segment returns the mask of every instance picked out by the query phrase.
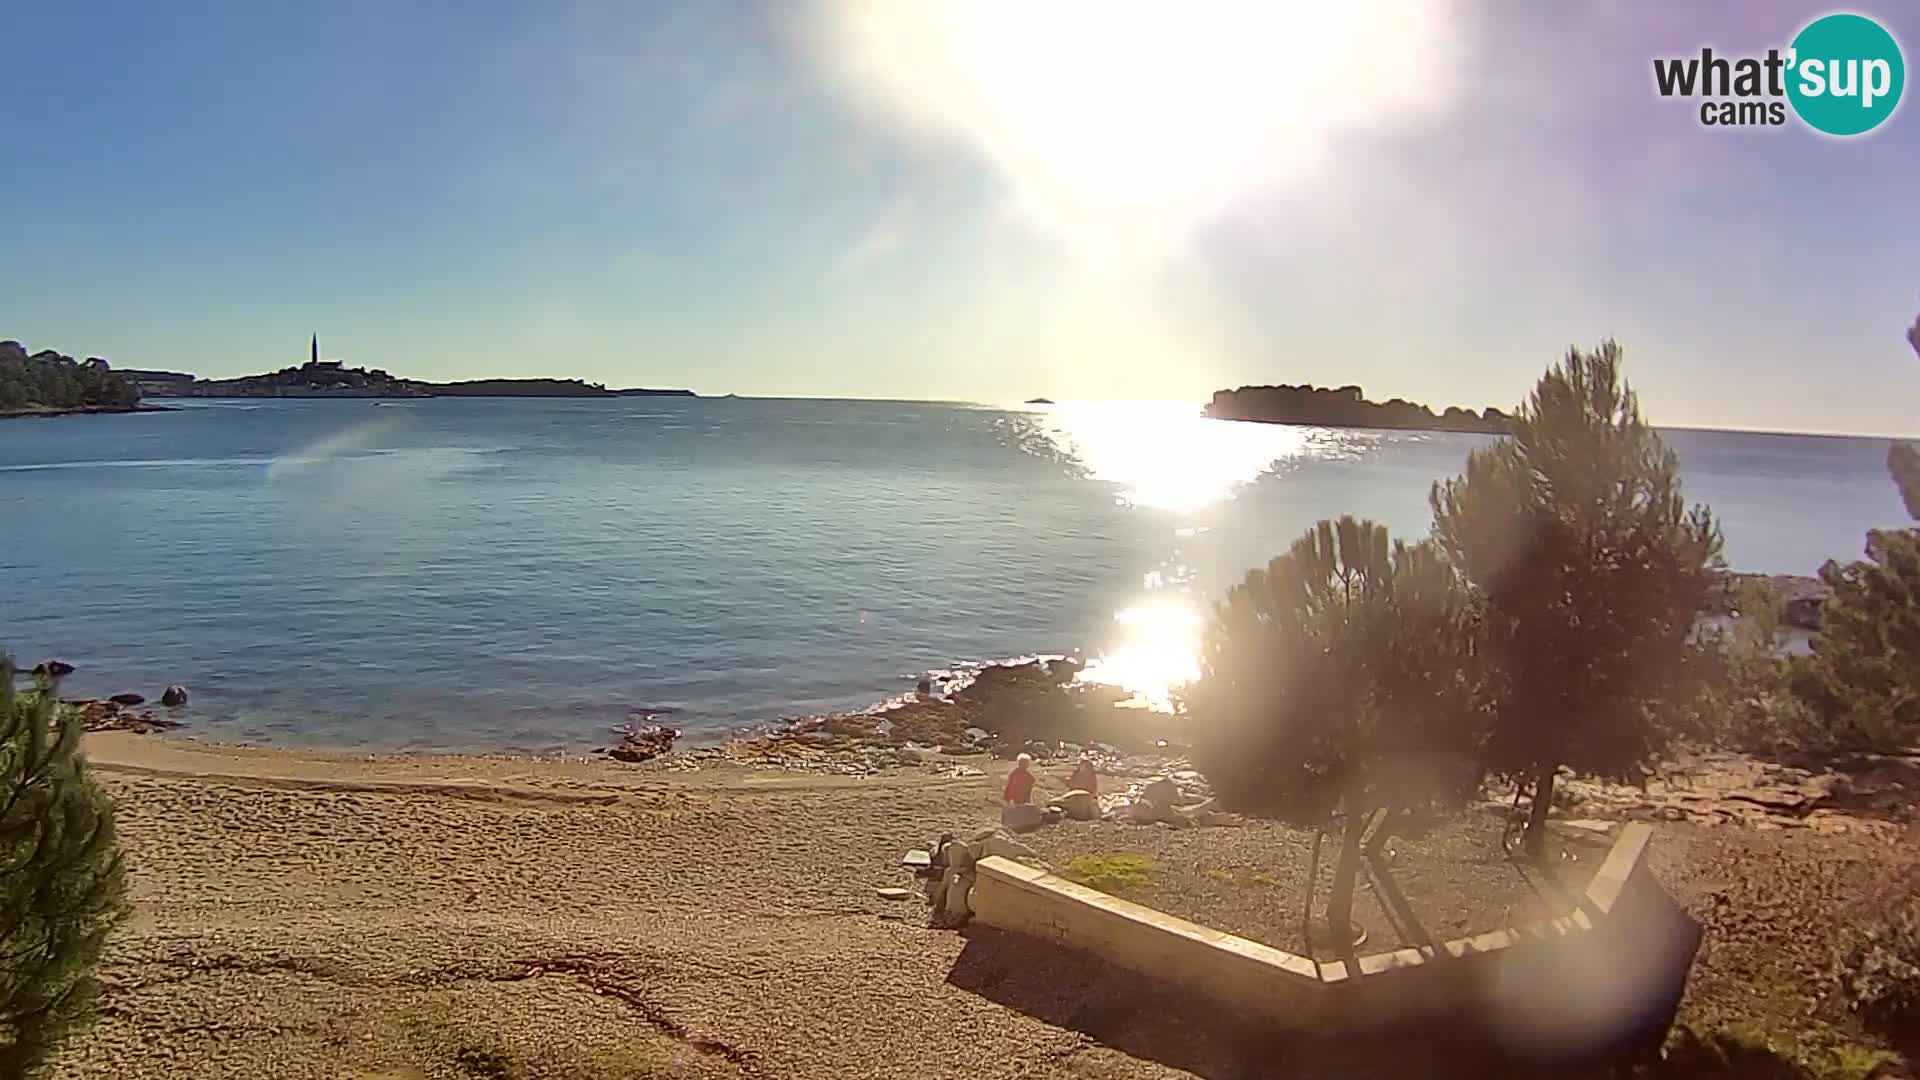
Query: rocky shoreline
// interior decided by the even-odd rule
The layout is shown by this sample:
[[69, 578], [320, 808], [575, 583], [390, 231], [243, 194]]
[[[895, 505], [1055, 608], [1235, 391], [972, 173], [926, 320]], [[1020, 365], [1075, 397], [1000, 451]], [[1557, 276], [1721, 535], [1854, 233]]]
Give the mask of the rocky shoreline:
[[[858, 774], [898, 765], [957, 765], [979, 755], [1006, 761], [1024, 752], [1043, 764], [1091, 752], [1104, 768], [1129, 760], [1145, 762], [1149, 770], [1186, 767], [1178, 725], [1170, 715], [1121, 706], [1130, 695], [1114, 687], [1075, 682], [1081, 665], [1070, 657], [1056, 657], [984, 665], [976, 673], [947, 680], [923, 678], [913, 694], [862, 710], [789, 719], [773, 731], [733, 739], [722, 745], [675, 751], [673, 743], [681, 732], [654, 724], [657, 713], [637, 712], [616, 746], [599, 751], [622, 761], [641, 763], [671, 756], [675, 767], [697, 767], [698, 762], [718, 760], [755, 766]], [[1822, 607], [1833, 591], [1816, 577], [1728, 571], [1710, 603], [1708, 617], [1737, 617], [1741, 586], [1750, 581], [1764, 582], [1782, 602], [1781, 626], [1810, 633], [1819, 631]]]
[[[659, 722], [677, 709], [634, 708], [626, 724], [614, 730], [616, 741], [591, 753], [627, 764], [691, 770], [712, 763], [855, 775], [901, 766], [927, 766], [950, 772], [964, 769], [970, 760], [1010, 760], [1024, 751], [1043, 764], [1091, 753], [1104, 771], [1128, 761], [1140, 762], [1148, 774], [1185, 768], [1184, 748], [1174, 716], [1123, 705], [1131, 696], [1118, 688], [1076, 681], [1082, 664], [1069, 656], [1055, 656], [982, 664], [976, 669], [923, 676], [913, 692], [860, 710], [787, 718], [771, 730], [731, 737], [717, 745], [679, 748], [682, 730]], [[1736, 618], [1742, 584], [1764, 582], [1783, 601], [1782, 626], [1815, 634], [1831, 589], [1816, 577], [1727, 571], [1709, 605], [1708, 617]], [[86, 711], [88, 730], [161, 731], [182, 726], [178, 720], [131, 709], [140, 702], [81, 700], [67, 702]], [[59, 676], [72, 671], [72, 665], [50, 660]]]
[[595, 753], [620, 761], [678, 771], [722, 763], [791, 771], [862, 775], [908, 766], [959, 776], [979, 774], [979, 764], [1027, 753], [1042, 764], [1090, 755], [1107, 775], [1136, 772], [1149, 776], [1187, 768], [1174, 716], [1121, 705], [1130, 695], [1114, 687], [1074, 682], [1081, 665], [1068, 657], [1051, 657], [982, 666], [977, 672], [922, 679], [913, 693], [863, 710], [790, 718], [772, 730], [735, 737], [717, 745], [678, 749], [673, 745], [680, 732], [655, 722], [662, 713], [636, 710], [629, 724], [615, 731], [620, 741]]
[[[863, 710], [790, 718], [776, 728], [710, 745], [677, 747], [681, 731], [658, 722], [673, 709], [638, 709], [615, 743], [586, 756], [644, 772], [693, 773], [742, 769], [831, 777], [883, 777], [968, 780], [1004, 772], [1005, 762], [1025, 753], [1039, 766], [1058, 770], [1085, 757], [1108, 780], [1091, 811], [1098, 818], [1125, 811], [1132, 804], [1153, 804], [1155, 788], [1163, 789], [1160, 802], [1205, 811], [1213, 790], [1189, 760], [1178, 717], [1124, 705], [1129, 695], [1115, 688], [1075, 681], [1082, 665], [1070, 658], [1058, 656], [984, 665], [975, 671], [924, 678], [912, 693]], [[1720, 751], [1688, 750], [1665, 762], [1654, 780], [1640, 787], [1565, 777], [1562, 788], [1577, 813], [1608, 818], [1679, 821], [1892, 836], [1913, 819], [1912, 793], [1920, 788], [1920, 752], [1786, 763]], [[185, 726], [175, 709], [187, 703], [187, 689], [176, 684], [161, 692], [158, 714], [138, 693], [62, 701], [80, 711], [85, 732], [163, 733]], [[1815, 621], [1824, 587], [1815, 579], [1780, 576], [1765, 579], [1793, 600], [1811, 603]], [[33, 676], [57, 678], [73, 671], [72, 665], [51, 659], [34, 668]], [[1513, 793], [1495, 784], [1484, 793], [1490, 807], [1506, 807]], [[1741, 579], [1764, 575], [1730, 574], [1727, 589], [1731, 596]]]

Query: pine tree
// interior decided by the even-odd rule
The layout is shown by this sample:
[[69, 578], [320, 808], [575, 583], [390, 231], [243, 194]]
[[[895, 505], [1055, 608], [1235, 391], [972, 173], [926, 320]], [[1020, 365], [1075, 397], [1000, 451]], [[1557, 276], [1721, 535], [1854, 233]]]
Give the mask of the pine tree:
[[1203, 648], [1202, 673], [1184, 697], [1196, 762], [1225, 802], [1252, 810], [1342, 808], [1346, 820], [1328, 917], [1338, 942], [1350, 928], [1351, 905], [1363, 838], [1379, 812], [1461, 796], [1480, 779], [1473, 769], [1479, 726], [1465, 602], [1448, 567], [1429, 544], [1391, 543], [1385, 527], [1350, 517], [1320, 522], [1263, 570], [1255, 570], [1220, 603]]
[[16, 692], [11, 660], [0, 655], [0, 859], [0, 1078], [32, 1076], [49, 1060], [63, 1039], [92, 1020], [97, 988], [92, 974], [106, 936], [124, 915], [124, 874], [108, 799], [87, 774], [79, 750], [82, 723], [75, 712], [58, 705], [53, 680], [39, 679], [32, 691]]
[[[1833, 742], [1851, 749], [1904, 749], [1920, 736], [1920, 531], [1912, 529], [1869, 531], [1863, 561], [1825, 563], [1818, 575], [1834, 592], [1821, 609], [1821, 632], [1810, 655], [1793, 661], [1792, 689], [1802, 702], [1819, 716]], [[1920, 520], [1920, 448], [1898, 441], [1890, 445], [1886, 465], [1910, 516]], [[1906, 335], [1920, 356], [1920, 317]]]
[[[1900, 493], [1909, 516], [1920, 520], [1920, 449], [1909, 443], [1890, 443], [1887, 461], [1887, 467]], [[1916, 355], [1920, 357], [1920, 317], [1916, 317], [1906, 336]]]
[[1909, 443], [1890, 443], [1886, 466], [1898, 489], [1909, 516], [1920, 520], [1920, 449]]
[[1620, 348], [1609, 340], [1590, 353], [1575, 349], [1542, 377], [1529, 400], [1513, 418], [1511, 435], [1471, 455], [1464, 476], [1433, 487], [1434, 540], [1478, 596], [1494, 706], [1486, 761], [1491, 771], [1533, 783], [1526, 849], [1540, 853], [1557, 773], [1562, 766], [1615, 779], [1639, 779], [1660, 746], [1667, 713], [1695, 697], [1686, 681], [1700, 669], [1690, 641], [1721, 563], [1719, 530], [1704, 505], [1686, 509], [1675, 456], [1640, 415], [1635, 395], [1622, 377]]
[[1820, 568], [1820, 577], [1834, 592], [1822, 607], [1821, 632], [1810, 654], [1794, 661], [1792, 683], [1795, 694], [1820, 717], [1828, 737], [1842, 749], [1876, 751], [1909, 749], [1920, 737], [1920, 530], [1876, 530], [1868, 534], [1865, 559], [1842, 564], [1831, 560]]

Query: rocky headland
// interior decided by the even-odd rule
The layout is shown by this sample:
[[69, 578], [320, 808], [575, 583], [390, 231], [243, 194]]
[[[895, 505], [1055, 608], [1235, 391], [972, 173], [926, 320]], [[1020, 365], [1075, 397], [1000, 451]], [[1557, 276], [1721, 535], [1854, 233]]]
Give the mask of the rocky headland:
[[1499, 409], [1488, 407], [1480, 413], [1454, 406], [1437, 415], [1429, 407], [1396, 398], [1380, 404], [1366, 399], [1360, 386], [1350, 385], [1332, 389], [1303, 384], [1252, 386], [1217, 391], [1202, 412], [1208, 418], [1313, 426], [1506, 434], [1511, 419]]
[[50, 349], [30, 353], [19, 341], [0, 341], [0, 418], [161, 411], [159, 407], [143, 405], [140, 385], [113, 370], [107, 360], [95, 356], [82, 361]]

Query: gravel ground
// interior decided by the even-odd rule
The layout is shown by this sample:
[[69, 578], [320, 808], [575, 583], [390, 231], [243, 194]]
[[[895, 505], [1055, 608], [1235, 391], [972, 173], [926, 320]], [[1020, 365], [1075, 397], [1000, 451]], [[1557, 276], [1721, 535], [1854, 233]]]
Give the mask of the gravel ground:
[[[921, 905], [880, 900], [874, 887], [911, 884], [897, 863], [904, 848], [993, 820], [998, 777], [941, 780], [924, 771], [865, 777], [791, 776], [728, 770], [672, 775], [599, 763], [548, 763], [476, 758], [377, 758], [231, 750], [121, 735], [88, 743], [99, 774], [118, 804], [137, 912], [105, 956], [102, 1019], [58, 1063], [56, 1077], [894, 1077], [1111, 1077], [1432, 1074], [1365, 1058], [1393, 1047], [1324, 1047], [1247, 1028], [1090, 960], [978, 933], [929, 931]], [[1676, 824], [1659, 827], [1653, 851], [1659, 875], [1708, 927], [1684, 1015], [1701, 1023], [1743, 1020], [1790, 1027], [1812, 1041], [1850, 1037], [1847, 1017], [1822, 996], [1827, 962], [1843, 933], [1913, 887], [1912, 847], [1856, 836]], [[1052, 861], [1083, 851], [1146, 851], [1163, 867], [1160, 899], [1173, 907], [1186, 895], [1232, 929], [1297, 935], [1298, 906], [1252, 877], [1300, 880], [1310, 838], [1274, 825], [1177, 831], [1161, 826], [1067, 824], [1035, 837]], [[1500, 907], [1483, 888], [1503, 873], [1493, 819], [1469, 819], [1405, 844], [1409, 893], [1435, 935], [1468, 930]]]
[[1688, 1019], [1704, 1029], [1732, 1024], [1798, 1032], [1819, 1045], [1852, 1034], [1852, 1019], [1832, 992], [1831, 972], [1837, 955], [1861, 928], [1920, 898], [1920, 852], [1911, 833], [1893, 843], [1862, 836], [1824, 834], [1804, 829], [1772, 830], [1673, 824], [1660, 827], [1650, 856], [1656, 876], [1705, 928], [1705, 940], [1689, 986]]

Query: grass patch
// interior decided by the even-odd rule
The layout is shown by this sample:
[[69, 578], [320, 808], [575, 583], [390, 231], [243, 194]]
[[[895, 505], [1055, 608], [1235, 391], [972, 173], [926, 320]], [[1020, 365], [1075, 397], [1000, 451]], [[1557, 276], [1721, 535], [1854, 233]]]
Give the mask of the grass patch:
[[1234, 882], [1235, 878], [1232, 872], [1218, 868], [1208, 868], [1203, 871], [1203, 875], [1213, 881], [1230, 884]]
[[462, 1018], [448, 999], [436, 998], [420, 1002], [404, 1010], [398, 1017], [416, 1057], [440, 1067], [434, 1074], [455, 1076], [465, 1080], [528, 1080], [531, 1071], [525, 1061], [493, 1033], [477, 1029]]
[[1810, 1051], [1801, 1049], [1801, 1040], [1789, 1033], [1771, 1033], [1755, 1024], [1733, 1023], [1701, 1033], [1683, 1025], [1670, 1035], [1661, 1067], [1648, 1074], [1651, 1078], [1684, 1077], [1712, 1080], [1874, 1080], [1891, 1075], [1905, 1060], [1897, 1053], [1878, 1048], [1847, 1043]]
[[1817, 1056], [1810, 1066], [1810, 1070], [1818, 1080], [1870, 1080], [1883, 1075], [1885, 1071], [1900, 1065], [1903, 1060], [1901, 1055], [1885, 1050], [1855, 1045], [1845, 1045]]
[[477, 1045], [469, 1043], [458, 1047], [453, 1054], [454, 1065], [464, 1074], [482, 1080], [519, 1080], [527, 1074], [524, 1066], [504, 1049], [493, 1045]]
[[1147, 886], [1152, 882], [1153, 860], [1147, 855], [1124, 853], [1111, 853], [1078, 856], [1069, 863], [1065, 875], [1068, 879], [1093, 889], [1112, 894]]

